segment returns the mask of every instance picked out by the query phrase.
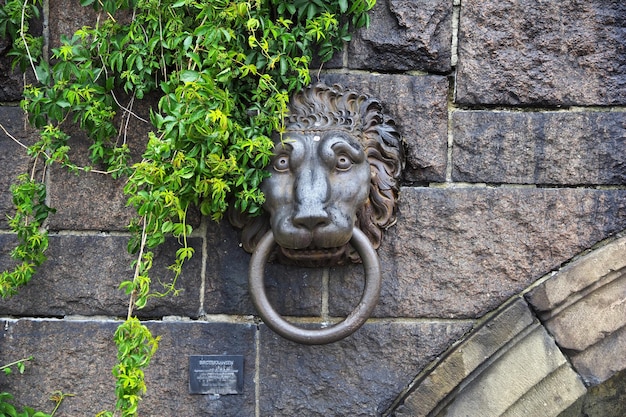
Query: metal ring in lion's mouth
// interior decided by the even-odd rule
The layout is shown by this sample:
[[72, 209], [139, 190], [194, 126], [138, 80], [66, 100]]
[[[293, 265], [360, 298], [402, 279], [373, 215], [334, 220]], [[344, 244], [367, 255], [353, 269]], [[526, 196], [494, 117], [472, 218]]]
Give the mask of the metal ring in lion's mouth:
[[353, 333], [361, 327], [369, 317], [378, 301], [381, 285], [381, 271], [380, 262], [376, 252], [369, 240], [358, 228], [354, 228], [350, 242], [360, 255], [365, 271], [365, 287], [360, 301], [356, 308], [342, 321], [329, 327], [321, 329], [304, 329], [294, 325], [285, 320], [273, 309], [266, 295], [264, 283], [264, 272], [267, 261], [275, 244], [274, 236], [271, 230], [266, 233], [258, 244], [251, 258], [249, 270], [249, 282], [251, 298], [260, 316], [268, 327], [286, 339], [299, 343], [313, 345], [331, 343], [342, 339]]

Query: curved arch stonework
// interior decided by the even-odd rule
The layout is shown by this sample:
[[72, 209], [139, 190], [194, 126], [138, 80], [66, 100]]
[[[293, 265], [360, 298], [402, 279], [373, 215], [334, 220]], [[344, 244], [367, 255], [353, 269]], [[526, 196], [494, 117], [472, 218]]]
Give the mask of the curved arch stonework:
[[626, 366], [626, 237], [622, 237], [582, 256], [534, 287], [513, 298], [483, 319], [466, 337], [418, 375], [385, 415], [397, 417], [535, 416], [550, 417], [572, 417], [582, 415], [588, 393], [595, 395], [600, 384], [623, 385]]

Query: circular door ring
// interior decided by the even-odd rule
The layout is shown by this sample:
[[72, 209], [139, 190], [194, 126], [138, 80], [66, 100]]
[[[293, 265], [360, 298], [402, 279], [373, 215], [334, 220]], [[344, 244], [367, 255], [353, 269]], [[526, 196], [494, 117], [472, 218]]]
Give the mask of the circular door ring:
[[328, 327], [320, 329], [303, 329], [287, 321], [278, 314], [271, 305], [265, 292], [264, 277], [265, 266], [276, 243], [272, 231], [268, 231], [259, 242], [251, 258], [249, 269], [249, 284], [251, 298], [260, 316], [268, 327], [286, 339], [303, 344], [315, 345], [331, 343], [347, 337], [361, 327], [370, 316], [378, 301], [381, 285], [381, 271], [380, 262], [376, 252], [369, 240], [359, 228], [354, 228], [350, 242], [359, 254], [364, 266], [365, 276], [365, 287], [360, 302], [356, 307], [344, 320]]

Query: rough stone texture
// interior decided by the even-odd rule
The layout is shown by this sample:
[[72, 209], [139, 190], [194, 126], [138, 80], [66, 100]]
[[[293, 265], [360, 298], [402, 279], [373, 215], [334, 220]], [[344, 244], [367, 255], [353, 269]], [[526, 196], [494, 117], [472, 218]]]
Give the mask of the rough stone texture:
[[[130, 220], [135, 214], [135, 209], [126, 206], [127, 198], [123, 191], [126, 181], [125, 176], [115, 180], [112, 176], [91, 172], [72, 173], [65, 169], [54, 164], [50, 170], [50, 184], [48, 188], [50, 203], [58, 211], [49, 220], [50, 230], [68, 230], [125, 231]], [[151, 125], [143, 120], [148, 120], [151, 102], [148, 100], [139, 102], [132, 106], [132, 112], [142, 118], [131, 117], [126, 128], [122, 130], [116, 139], [118, 145], [125, 143], [129, 146], [131, 161], [139, 161], [144, 151]], [[71, 148], [69, 155], [74, 164], [91, 166], [89, 148], [93, 142], [76, 126], [71, 126], [66, 129], [71, 136], [68, 144]], [[200, 222], [198, 215], [190, 211], [189, 222], [196, 228]], [[118, 94], [118, 99], [126, 108], [130, 107], [130, 100], [122, 94]], [[116, 116], [122, 125], [126, 126], [125, 112], [119, 109]], [[108, 168], [101, 164], [93, 168], [104, 171]]]
[[[248, 269], [250, 256], [240, 245], [240, 233], [225, 221], [219, 224], [211, 223], [208, 228], [207, 239], [208, 245], [207, 280], [204, 297], [204, 311], [208, 314], [256, 314], [248, 293]], [[265, 272], [266, 291], [274, 309], [280, 314], [304, 316], [321, 316], [322, 285], [322, 269], [298, 268], [275, 264], [268, 264]]]
[[114, 321], [89, 323], [74, 321], [24, 319], [22, 320], [2, 320], [2, 337], [0, 341], [0, 362], [6, 363], [33, 356], [35, 361], [26, 365], [26, 372], [22, 375], [15, 373], [8, 377], [1, 375], [0, 380], [1, 389], [12, 394], [17, 405], [23, 405], [50, 412], [55, 405], [48, 399], [56, 390], [76, 395], [66, 399], [59, 411], [59, 417], [63, 416], [94, 415], [108, 407], [113, 408], [115, 402], [114, 381], [111, 371], [116, 359], [116, 348], [112, 340], [117, 325]]
[[[50, 47], [55, 48], [60, 46], [60, 38], [62, 34], [70, 37], [77, 30], [86, 25], [93, 27], [98, 18], [98, 13], [96, 13], [93, 7], [82, 7], [79, 0], [54, 0], [49, 2], [49, 29]], [[105, 19], [101, 15], [100, 19]]]
[[134, 214], [133, 207], [126, 207], [127, 197], [123, 192], [125, 180], [121, 178], [117, 179], [97, 173], [83, 173], [77, 174], [68, 172], [65, 168], [53, 166], [50, 175], [52, 181], [49, 189], [50, 205], [58, 211], [49, 217], [49, 226], [51, 230], [125, 231]]
[[13, 102], [21, 100], [23, 88], [23, 76], [19, 72], [19, 67], [15, 71], [11, 71], [13, 58], [6, 55], [10, 50], [10, 42], [6, 39], [2, 38], [0, 41], [0, 102]]
[[[29, 173], [32, 166], [30, 157], [28, 157], [24, 148], [18, 144], [8, 136], [0, 128], [0, 214], [0, 229], [8, 229], [8, 223], [5, 215], [13, 212], [12, 197], [10, 191], [10, 185], [15, 182], [18, 176], [23, 173]], [[35, 133], [33, 130], [26, 127], [23, 112], [19, 107], [0, 106], [0, 123], [9, 133], [12, 136], [23, 144], [28, 146], [36, 141]]]
[[528, 294], [528, 300], [538, 311], [547, 328], [562, 348], [566, 350], [577, 370], [589, 384], [597, 384], [603, 382], [626, 367], [626, 288], [626, 238], [621, 238], [580, 258], [543, 283]]
[[544, 105], [617, 105], [626, 103], [626, 39], [624, 35], [626, 16], [626, 4], [619, 0], [594, 0], [582, 2], [575, 0], [548, 2], [536, 0], [506, 1], [474, 0], [463, 2], [460, 20], [456, 98], [457, 102], [465, 104]]
[[[256, 314], [248, 298], [247, 271], [249, 256], [238, 246], [239, 236], [227, 223], [206, 225], [194, 216], [194, 226], [202, 226], [191, 239], [197, 255], [188, 263], [179, 284], [185, 291], [179, 297], [151, 301], [141, 317], [185, 316], [220, 322], [162, 320], [148, 325], [164, 339], [147, 374], [149, 389], [141, 409], [141, 416], [329, 416], [373, 416], [390, 409], [410, 386], [456, 400], [437, 400], [434, 411], [475, 415], [552, 416], [585, 392], [581, 382], [520, 299], [487, 320], [457, 348], [448, 349], [471, 328], [473, 321], [447, 319], [481, 317], [595, 243], [626, 228], [626, 198], [624, 166], [624, 116], [621, 108], [544, 112], [545, 106], [625, 105], [626, 94], [625, 7], [620, 0], [562, 2], [473, 0], [384, 0], [377, 3], [370, 28], [362, 30], [326, 68], [350, 67], [322, 77], [380, 98], [399, 126], [409, 147], [397, 225], [388, 231], [379, 253], [383, 262], [383, 291], [373, 319], [346, 340], [327, 346], [304, 346], [285, 341], [248, 315]], [[116, 359], [112, 336], [118, 322], [102, 321], [92, 315], [122, 316], [128, 299], [116, 286], [131, 273], [124, 228], [133, 211], [124, 207], [123, 181], [114, 182], [95, 174], [75, 176], [52, 166], [48, 180], [51, 204], [60, 211], [49, 220], [53, 232], [48, 261], [30, 284], [11, 300], [0, 300], [0, 316], [89, 316], [90, 321], [43, 319], [8, 320], [0, 340], [0, 364], [32, 354], [37, 358], [24, 375], [0, 376], [0, 389], [16, 393], [19, 403], [51, 409], [49, 394], [58, 389], [78, 395], [67, 399], [57, 416], [91, 415], [114, 404], [114, 383], [109, 370]], [[606, 409], [622, 417], [625, 327], [619, 328], [624, 296], [617, 266], [600, 257], [578, 275], [562, 270], [568, 285], [546, 280], [544, 298], [549, 302], [576, 294], [582, 300], [571, 304], [579, 325], [563, 311], [553, 317], [570, 340], [582, 342], [563, 351], [589, 384], [604, 380]], [[344, 317], [358, 301], [362, 284], [361, 266], [324, 271], [269, 265], [266, 288], [278, 312], [311, 323], [330, 316]], [[231, 396], [192, 396], [187, 393], [187, 359], [190, 354], [239, 354], [246, 355], [244, 395]], [[58, 46], [60, 36], [97, 21], [93, 9], [79, 7], [79, 0], [49, 0], [51, 47]], [[20, 148], [0, 134], [0, 211], [9, 207], [8, 178], [29, 165]], [[436, 189], [411, 186], [451, 181], [577, 186], [553, 189], [475, 187], [456, 190], [453, 182]], [[614, 417], [596, 406], [590, 394], [572, 404], [560, 417]], [[458, 73], [450, 73], [453, 3], [461, 10]], [[147, 127], [135, 121], [128, 137], [135, 159], [141, 154]], [[171, 240], [157, 253], [154, 286], [178, 245]], [[17, 112], [0, 108], [0, 121], [28, 141]], [[14, 236], [0, 232], [0, 271], [7, 266]], [[455, 86], [457, 103], [489, 109], [479, 112], [448, 108], [450, 84]], [[533, 112], [520, 114], [498, 110], [493, 105], [533, 106]], [[90, 146], [78, 132], [73, 132], [74, 158]], [[576, 188], [589, 185], [616, 185], [608, 190]], [[447, 140], [454, 140], [452, 160], [447, 161]], [[17, 90], [10, 78], [0, 89]], [[539, 289], [531, 300], [539, 311]], [[0, 214], [0, 229], [6, 229], [6, 221]], [[549, 308], [538, 312], [545, 321]], [[147, 107], [134, 109], [145, 117]], [[382, 76], [364, 71], [389, 71]]]
[[482, 415], [489, 416], [557, 416], [585, 393], [585, 388], [579, 378], [567, 364], [566, 360], [545, 330], [533, 317], [527, 305], [522, 300], [518, 299], [484, 323], [450, 352], [435, 367], [416, 379], [414, 388], [404, 400], [404, 404], [395, 411], [395, 417], [411, 416], [416, 417], [434, 416], [445, 417]]
[[[4, 234], [0, 234], [0, 271], [9, 270], [13, 268], [18, 264], [10, 256], [11, 252], [17, 244], [17, 237], [14, 235]], [[0, 310], [4, 304], [3, 300], [0, 305]]]
[[[132, 280], [131, 262], [133, 258], [126, 251], [128, 238], [103, 235], [97, 236], [62, 236], [50, 236], [48, 259], [29, 283], [10, 299], [0, 301], [0, 315], [35, 316], [61, 317], [68, 315], [102, 315], [124, 317], [127, 311], [129, 297], [119, 289], [119, 284], [124, 280]], [[177, 288], [182, 289], [180, 295], [161, 298], [151, 298], [145, 308], [136, 312], [139, 317], [158, 317], [172, 315], [197, 317], [200, 309], [200, 296], [202, 255], [202, 244], [199, 238], [191, 238], [188, 243], [194, 247], [197, 255], [187, 262], [183, 272], [177, 282]], [[158, 281], [169, 282], [173, 273], [165, 268], [173, 262], [175, 252], [179, 245], [173, 238], [155, 251], [155, 263], [151, 274], [153, 282], [151, 287], [155, 291], [165, 291]], [[8, 249], [13, 241], [9, 235], [0, 235], [0, 243]], [[0, 265], [4, 266], [8, 259], [8, 254], [0, 253]]]
[[556, 274], [528, 293], [527, 299], [540, 314], [541, 319], [549, 319], [554, 314], [560, 312], [556, 309], [563, 304], [567, 304], [568, 299], [576, 301], [581, 297], [577, 295], [587, 288], [597, 287], [596, 283], [605, 284], [619, 278], [621, 274], [620, 270], [626, 266], [626, 238], [622, 237], [577, 259], [562, 269]]
[[[150, 386], [150, 391], [142, 402], [141, 415], [147, 417], [178, 416], [250, 417], [255, 416], [255, 393], [256, 353], [255, 340], [257, 329], [255, 324], [187, 322], [163, 322], [148, 324], [154, 335], [161, 335], [160, 348], [146, 373], [146, 381]], [[190, 395], [188, 381], [188, 355], [210, 355], [230, 354], [244, 356], [244, 383], [243, 394], [218, 396], [208, 395]]]
[[558, 417], [623, 417], [626, 413], [626, 371], [622, 371], [600, 385], [594, 386], [588, 389], [586, 396], [582, 398], [567, 411]]
[[626, 112], [525, 112], [521, 113], [476, 111], [458, 111], [453, 114], [453, 134], [452, 181], [499, 183], [578, 185], [586, 184], [623, 184], [626, 180]]
[[387, 0], [378, 2], [370, 14], [370, 26], [355, 33], [348, 47], [348, 68], [392, 72], [396, 71], [419, 70], [438, 73], [446, 73], [451, 69], [452, 2], [445, 0]]
[[583, 351], [626, 325], [626, 273], [622, 272], [617, 278], [609, 282], [602, 283], [602, 287], [590, 289], [582, 294], [575, 295], [563, 305], [558, 306], [559, 310], [566, 309], [566, 311], [555, 311], [553, 316], [547, 319], [546, 325], [557, 339], [562, 348]]
[[394, 397], [415, 374], [470, 328], [471, 324], [467, 322], [424, 322], [417, 323], [403, 323], [385, 322], [367, 323], [350, 337], [333, 344], [321, 346], [306, 346], [293, 343], [281, 338], [263, 326], [260, 334], [262, 360], [259, 378], [260, 400], [260, 415], [265, 416], [372, 416], [377, 415], [389, 406]]
[[543, 327], [535, 327], [520, 340], [515, 340], [494, 358], [487, 361], [487, 367], [474, 376], [453, 398], [451, 402], [440, 412], [435, 415], [439, 417], [464, 417], [469, 415], [504, 416], [508, 417], [526, 415], [551, 417], [556, 416], [585, 394], [585, 387], [576, 373], [571, 370], [566, 360]]
[[[534, 281], [590, 246], [626, 227], [626, 190], [607, 190], [511, 188], [402, 188], [397, 225], [386, 232], [379, 252], [383, 270], [381, 298], [373, 314], [377, 317], [479, 317], [527, 287]], [[359, 300], [362, 289], [362, 266], [331, 269], [329, 302], [331, 315], [345, 316]]]
[[445, 180], [447, 153], [447, 99], [448, 81], [445, 77], [434, 76], [381, 75], [353, 73], [344, 74], [332, 73], [323, 75], [322, 80], [328, 84], [338, 84], [381, 100], [387, 113], [394, 119], [407, 146], [407, 163], [403, 175], [405, 182], [441, 182]]
[[[574, 367], [588, 385], [593, 385], [601, 383], [622, 370], [626, 369], [626, 328], [622, 328], [612, 333], [604, 335], [604, 338], [594, 345], [581, 352], [576, 352], [568, 351], [568, 355]], [[611, 309], [610, 303], [605, 309]], [[588, 319], [588, 317], [584, 317], [580, 321]]]
[[419, 376], [411, 385], [414, 387], [407, 396], [403, 398], [403, 404], [397, 412], [397, 416], [425, 416], [429, 413], [480, 366], [515, 337], [534, 323], [532, 314], [526, 303], [518, 299], [503, 310], [473, 330], [471, 334], [464, 338], [463, 342], [444, 355], [442, 360], [432, 369]]
[[[152, 333], [161, 336], [159, 348], [146, 372], [146, 383], [149, 388], [140, 406], [140, 415], [148, 417], [184, 415], [254, 417], [255, 327], [248, 324], [227, 324], [192, 322], [170, 322], [166, 323], [147, 323]], [[57, 413], [58, 417], [93, 415], [105, 409], [113, 410], [115, 404], [114, 389], [115, 383], [111, 371], [116, 359], [116, 349], [111, 340], [119, 322], [107, 321], [94, 322], [23, 319], [4, 321], [0, 349], [0, 362], [4, 363], [33, 355], [36, 361], [28, 365], [24, 375], [17, 374], [1, 378], [2, 389], [12, 393], [15, 397], [16, 403], [50, 411], [53, 405], [48, 399], [55, 390], [76, 395], [66, 398]], [[202, 354], [225, 354], [244, 354], [244, 394], [221, 397], [188, 394], [188, 356]]]

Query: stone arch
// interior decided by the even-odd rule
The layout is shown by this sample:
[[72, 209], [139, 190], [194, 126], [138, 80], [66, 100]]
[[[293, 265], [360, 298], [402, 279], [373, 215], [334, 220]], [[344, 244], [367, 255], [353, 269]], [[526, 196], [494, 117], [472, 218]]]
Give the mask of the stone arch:
[[[589, 401], [597, 408], [598, 398], [603, 395], [601, 386], [609, 384], [609, 391], [620, 392], [626, 384], [626, 237], [621, 237], [590, 251], [507, 302], [481, 320], [469, 334], [419, 374], [384, 415], [397, 417], [538, 416], [546, 417], [605, 416], [604, 411], [588, 414], [585, 407]], [[626, 405], [619, 399], [621, 409], [614, 416], [625, 415]]]

